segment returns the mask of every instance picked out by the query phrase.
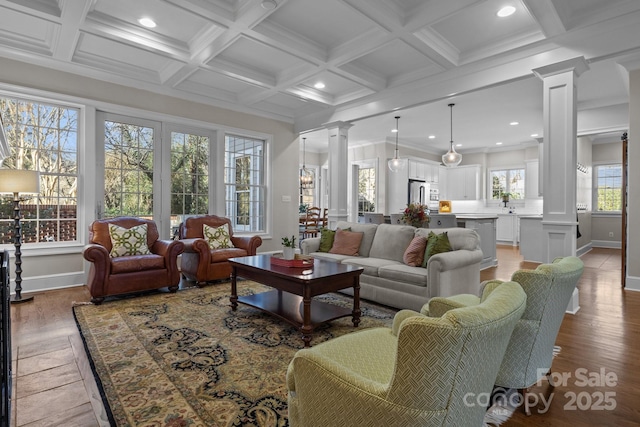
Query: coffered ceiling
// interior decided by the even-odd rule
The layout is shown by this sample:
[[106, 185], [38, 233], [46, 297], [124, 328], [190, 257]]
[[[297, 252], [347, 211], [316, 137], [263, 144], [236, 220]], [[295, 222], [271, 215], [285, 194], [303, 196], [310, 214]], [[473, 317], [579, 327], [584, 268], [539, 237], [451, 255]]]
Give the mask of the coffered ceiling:
[[[400, 144], [435, 152], [446, 150], [450, 135], [448, 103], [454, 102], [454, 140], [462, 143], [461, 152], [494, 149], [497, 141], [509, 146], [533, 143], [532, 133], [542, 134], [542, 85], [530, 70], [551, 63], [582, 56], [591, 68], [578, 79], [579, 131], [585, 134], [616, 132], [627, 127], [628, 103], [626, 72], [620, 64], [631, 67], [640, 59], [640, 0], [157, 0], [0, 0], [0, 59], [4, 57], [152, 91], [294, 123], [296, 131], [306, 133], [308, 148], [322, 151], [328, 138], [322, 124], [338, 120], [354, 123], [349, 132], [350, 145], [390, 140], [395, 115], [400, 115]], [[495, 13], [505, 5], [515, 6], [515, 14], [499, 19]], [[138, 22], [143, 16], [155, 20], [156, 28], [146, 28]]]

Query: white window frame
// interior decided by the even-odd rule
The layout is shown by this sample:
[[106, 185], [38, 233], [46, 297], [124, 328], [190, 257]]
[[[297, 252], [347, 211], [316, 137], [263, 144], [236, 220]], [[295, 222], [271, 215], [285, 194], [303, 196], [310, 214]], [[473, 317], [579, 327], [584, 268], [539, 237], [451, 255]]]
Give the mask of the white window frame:
[[622, 170], [622, 163], [617, 161], [612, 161], [608, 162], [602, 162], [594, 163], [592, 167], [592, 181], [592, 214], [599, 216], [601, 215], [606, 216], [610, 216], [621, 215], [621, 210], [611, 211], [602, 211], [598, 210], [598, 171], [600, 167], [607, 166], [619, 166]]
[[[78, 110], [77, 141], [77, 176], [78, 182], [76, 204], [76, 239], [72, 241], [41, 242], [23, 243], [21, 248], [24, 257], [46, 255], [60, 253], [77, 253], [82, 251], [86, 237], [86, 232], [89, 222], [86, 218], [86, 210], [84, 206], [86, 202], [87, 187], [82, 184], [81, 178], [87, 174], [86, 165], [92, 163], [86, 159], [91, 154], [91, 150], [86, 147], [87, 136], [92, 129], [92, 122], [88, 122], [87, 117], [94, 112], [92, 108], [74, 101], [68, 96], [53, 94], [49, 94], [39, 90], [17, 88], [9, 85], [0, 84], [0, 97], [16, 98], [31, 102], [46, 104], [67, 108], [72, 108]], [[0, 250], [8, 249], [12, 252], [14, 244], [0, 244]], [[9, 146], [6, 140], [7, 151]]]
[[[524, 184], [526, 181], [526, 165], [510, 165], [508, 166], [499, 166], [488, 168], [487, 171], [488, 171], [486, 179], [487, 179], [486, 196], [487, 204], [491, 203], [500, 202], [501, 207], [503, 203], [501, 199], [493, 199], [493, 184], [492, 180], [493, 172], [506, 170], [508, 174], [515, 170], [522, 170], [523, 174], [522, 181]], [[524, 206], [526, 197], [526, 184], [524, 190], [523, 188], [524, 197], [518, 199], [510, 198], [508, 205], [513, 206]], [[508, 185], [505, 192], [510, 192]]]

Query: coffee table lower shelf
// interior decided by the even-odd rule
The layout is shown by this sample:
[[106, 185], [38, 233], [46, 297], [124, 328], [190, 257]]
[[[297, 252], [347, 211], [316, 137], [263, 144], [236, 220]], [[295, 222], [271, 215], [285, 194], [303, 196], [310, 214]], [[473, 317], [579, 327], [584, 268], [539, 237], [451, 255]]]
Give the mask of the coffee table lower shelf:
[[[289, 323], [298, 328], [302, 328], [303, 324], [303, 297], [278, 290], [274, 290], [267, 292], [238, 297], [238, 302], [261, 310], [277, 317]], [[312, 299], [310, 312], [311, 318], [311, 323], [314, 328], [324, 323], [340, 318], [350, 316], [353, 314], [351, 309], [340, 307], [320, 301]]]

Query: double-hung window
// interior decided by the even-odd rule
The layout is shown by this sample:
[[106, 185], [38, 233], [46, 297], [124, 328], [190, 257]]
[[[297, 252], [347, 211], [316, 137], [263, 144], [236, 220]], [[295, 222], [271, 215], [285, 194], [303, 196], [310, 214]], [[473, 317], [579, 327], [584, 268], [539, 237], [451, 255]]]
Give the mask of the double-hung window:
[[594, 167], [594, 204], [597, 212], [621, 212], [622, 190], [622, 164], [603, 164]]
[[235, 231], [246, 232], [260, 232], [265, 231], [266, 202], [265, 197], [266, 192], [265, 177], [265, 152], [266, 144], [265, 140], [235, 135], [225, 135], [225, 168], [224, 173], [225, 195], [225, 214], [232, 222]]
[[[7, 97], [0, 97], [0, 108], [10, 155], [3, 161], [3, 167], [8, 169], [35, 170], [40, 172], [40, 194], [30, 197], [21, 197], [20, 209], [23, 216], [22, 224], [23, 243], [77, 241], [78, 171], [78, 155], [79, 109], [46, 102]], [[0, 244], [12, 243], [12, 231], [14, 224], [12, 203], [0, 203]]]
[[524, 199], [525, 195], [525, 168], [515, 168], [513, 169], [495, 169], [490, 171], [491, 189], [491, 200], [501, 200], [503, 195], [508, 192], [510, 199]]

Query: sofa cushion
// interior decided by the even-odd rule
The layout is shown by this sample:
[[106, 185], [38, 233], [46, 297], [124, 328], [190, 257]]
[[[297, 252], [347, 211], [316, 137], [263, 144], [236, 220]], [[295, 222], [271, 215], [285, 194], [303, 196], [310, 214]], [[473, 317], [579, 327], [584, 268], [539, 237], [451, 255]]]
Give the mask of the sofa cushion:
[[343, 221], [339, 221], [336, 225], [338, 229], [339, 228], [344, 230], [347, 229], [351, 229], [351, 231], [364, 233], [360, 247], [358, 251], [359, 256], [364, 257], [370, 256], [370, 251], [373, 240], [377, 230], [378, 224], [363, 224]]
[[124, 257], [116, 257], [111, 260], [111, 274], [118, 274], [143, 271], [148, 270], [155, 270], [165, 268], [164, 257], [154, 254], [149, 254], [145, 255], [139, 255]]
[[333, 245], [328, 253], [346, 255], [359, 255], [358, 252], [364, 233], [344, 230], [338, 228], [336, 231]]
[[425, 254], [427, 239], [424, 238], [424, 236], [415, 236], [405, 251], [403, 257], [403, 261], [406, 265], [416, 267], [421, 266]]
[[234, 248], [230, 248], [212, 249], [210, 252], [211, 257], [210, 259], [211, 263], [215, 263], [228, 261], [229, 258], [238, 257], [243, 257], [248, 255], [246, 250], [241, 248], [237, 248], [233, 247]]
[[405, 250], [409, 245], [415, 235], [415, 227], [404, 225], [379, 224], [376, 231], [369, 256], [374, 258], [378, 258], [392, 260], [402, 263]]
[[362, 274], [364, 275], [376, 277], [380, 274], [378, 272], [380, 267], [390, 265], [396, 265], [401, 264], [396, 261], [368, 257], [366, 258], [359, 257], [357, 258], [349, 258], [342, 260], [343, 265], [344, 264], [352, 265], [356, 267], [362, 267], [364, 270]]
[[394, 263], [396, 264], [391, 264], [380, 266], [378, 270], [378, 275], [379, 277], [399, 282], [403, 282], [423, 287], [427, 287], [428, 270], [426, 269], [408, 266], [402, 263]]
[[203, 231], [204, 239], [208, 242], [210, 249], [215, 249], [234, 248], [233, 243], [231, 242], [229, 230], [229, 225], [226, 223], [220, 226], [216, 227], [212, 227], [206, 224], [203, 224]]
[[116, 257], [140, 255], [150, 254], [150, 252], [147, 243], [147, 224], [143, 224], [129, 228], [124, 228], [113, 224], [109, 224], [109, 234], [111, 239], [112, 247], [110, 253], [110, 257], [114, 258]]
[[335, 262], [339, 263], [344, 261], [344, 260], [353, 258], [353, 256], [328, 253], [320, 252], [313, 252], [309, 254], [313, 257], [313, 258], [318, 259]]
[[445, 232], [437, 234], [433, 232], [430, 232], [426, 246], [423, 260], [422, 267], [427, 268], [428, 259], [435, 254], [452, 251], [452, 248], [448, 238], [448, 232]]

